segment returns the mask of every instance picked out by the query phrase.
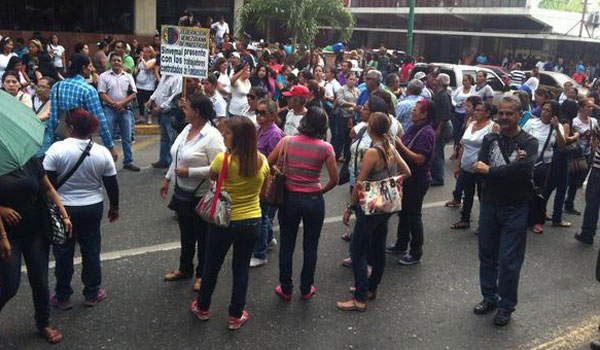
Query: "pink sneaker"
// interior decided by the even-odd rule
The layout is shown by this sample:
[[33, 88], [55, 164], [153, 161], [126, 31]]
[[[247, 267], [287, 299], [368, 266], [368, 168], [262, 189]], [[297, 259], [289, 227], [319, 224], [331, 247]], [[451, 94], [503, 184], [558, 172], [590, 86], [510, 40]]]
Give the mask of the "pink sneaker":
[[200, 309], [197, 304], [197, 300], [195, 298], [191, 303], [190, 309], [191, 311], [198, 319], [202, 321], [206, 321], [210, 319], [211, 315], [210, 311]]
[[247, 310], [243, 310], [242, 316], [239, 318], [231, 317], [229, 318], [228, 329], [231, 330], [237, 330], [247, 322], [249, 317]]
[[349, 257], [342, 260], [342, 265], [346, 267], [350, 267], [351, 269], [352, 265], [352, 259]]
[[49, 304], [50, 302], [50, 305], [57, 308], [61, 310], [68, 310], [73, 308], [73, 304], [71, 303], [70, 298], [64, 301], [59, 301], [56, 296], [57, 295], [53, 295], [50, 299]]
[[284, 293], [281, 287], [281, 285], [278, 285], [275, 289], [275, 294], [279, 296], [281, 299], [287, 302], [290, 302], [292, 298], [292, 296], [293, 295]]
[[301, 300], [308, 300], [312, 297], [313, 297], [317, 290], [315, 286], [311, 286], [310, 291], [308, 293], [304, 294], [301, 296]]
[[532, 231], [537, 234], [542, 234], [544, 231], [543, 225], [537, 224], [532, 227]]
[[92, 307], [96, 306], [96, 305], [107, 297], [106, 292], [104, 288], [100, 288], [97, 293], [95, 298], [89, 300], [85, 300], [83, 304], [87, 307]]

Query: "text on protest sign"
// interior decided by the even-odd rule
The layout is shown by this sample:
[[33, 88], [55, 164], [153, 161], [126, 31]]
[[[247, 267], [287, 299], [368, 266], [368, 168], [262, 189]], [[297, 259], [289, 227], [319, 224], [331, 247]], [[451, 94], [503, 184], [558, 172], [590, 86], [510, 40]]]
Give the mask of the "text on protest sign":
[[160, 62], [161, 74], [200, 78], [201, 79], [205, 78], [208, 74], [209, 56], [209, 29], [163, 25], [161, 28], [161, 39]]

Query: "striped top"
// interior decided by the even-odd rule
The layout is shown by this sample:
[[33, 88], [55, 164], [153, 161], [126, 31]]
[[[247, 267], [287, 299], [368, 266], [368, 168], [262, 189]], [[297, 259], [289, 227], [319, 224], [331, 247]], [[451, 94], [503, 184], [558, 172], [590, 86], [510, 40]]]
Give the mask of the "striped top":
[[284, 138], [288, 140], [286, 148], [286, 178], [285, 187], [287, 191], [306, 193], [317, 192], [321, 190], [321, 169], [329, 157], [334, 157], [334, 153], [332, 145], [319, 139], [308, 137], [304, 135], [298, 135]]
[[[599, 169], [600, 169], [600, 147], [597, 147], [595, 151], [593, 162], [593, 167]], [[593, 134], [594, 133], [596, 137], [600, 137], [600, 124], [597, 123], [593, 130]]]

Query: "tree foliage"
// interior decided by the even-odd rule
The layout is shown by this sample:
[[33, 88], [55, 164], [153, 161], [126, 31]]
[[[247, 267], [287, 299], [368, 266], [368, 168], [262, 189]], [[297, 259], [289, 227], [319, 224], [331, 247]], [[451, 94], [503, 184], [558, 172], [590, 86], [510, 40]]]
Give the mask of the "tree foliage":
[[237, 36], [242, 35], [244, 31], [254, 28], [265, 33], [268, 21], [277, 21], [289, 31], [297, 43], [312, 47], [320, 26], [332, 26], [339, 34], [342, 41], [350, 40], [354, 27], [355, 20], [350, 10], [343, 5], [341, 0], [253, 0], [249, 3], [244, 5], [236, 12], [237, 30]]
[[[564, 11], [573, 12], [579, 12], [579, 13], [583, 12], [583, 5], [581, 0], [541, 0], [538, 7], [547, 9]], [[592, 2], [588, 0], [589, 4]]]

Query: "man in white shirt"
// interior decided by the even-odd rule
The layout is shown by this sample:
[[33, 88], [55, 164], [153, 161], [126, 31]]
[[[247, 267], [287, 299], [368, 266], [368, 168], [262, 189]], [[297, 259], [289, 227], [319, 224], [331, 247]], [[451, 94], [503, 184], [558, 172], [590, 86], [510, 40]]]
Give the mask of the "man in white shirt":
[[[164, 74], [162, 76], [156, 89], [146, 104], [146, 108], [152, 109], [152, 116], [158, 116], [159, 125], [161, 129], [159, 158], [158, 162], [151, 163], [153, 168], [168, 168], [171, 163], [170, 149], [177, 135], [171, 124], [171, 117], [169, 111], [171, 107], [171, 102], [174, 97], [182, 91], [182, 80], [181, 76], [173, 76]], [[155, 65], [160, 65], [158, 60]]]
[[307, 112], [306, 106], [306, 101], [309, 95], [309, 90], [305, 86], [299, 85], [294, 85], [290, 91], [285, 91], [282, 93], [287, 99], [289, 111], [286, 117], [284, 127], [284, 132], [286, 136], [293, 136], [298, 134], [298, 128], [301, 120]]
[[230, 32], [228, 24], [225, 21], [224, 16], [220, 16], [219, 21], [211, 25], [211, 29], [214, 29], [215, 31], [216, 44], [222, 43], [224, 34]]
[[117, 124], [121, 132], [123, 153], [124, 153], [123, 168], [135, 172], [139, 172], [140, 168], [133, 164], [133, 157], [131, 149], [132, 139], [131, 140], [132, 132], [133, 111], [130, 102], [136, 98], [137, 90], [134, 79], [131, 75], [122, 69], [123, 57], [114, 52], [110, 59], [111, 70], [105, 72], [100, 75], [98, 86], [98, 91], [104, 106], [104, 113], [113, 132]]

